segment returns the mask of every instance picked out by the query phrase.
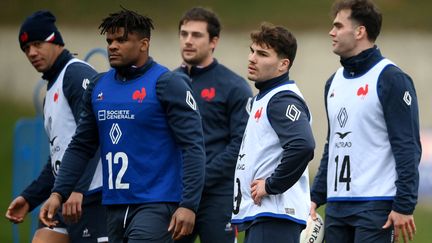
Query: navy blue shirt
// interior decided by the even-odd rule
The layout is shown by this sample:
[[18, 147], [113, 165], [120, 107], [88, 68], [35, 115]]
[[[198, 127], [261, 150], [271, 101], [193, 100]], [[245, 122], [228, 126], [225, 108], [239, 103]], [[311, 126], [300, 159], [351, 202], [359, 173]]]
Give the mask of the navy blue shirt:
[[204, 135], [206, 154], [206, 165], [205, 186], [203, 194], [224, 195], [233, 195], [234, 170], [244, 130], [249, 116], [246, 110], [246, 105], [248, 101], [252, 96], [252, 92], [250, 87], [244, 79], [227, 68], [214, 59], [212, 63], [205, 67], [198, 67], [194, 66], [188, 71], [186, 64], [175, 70], [186, 74], [191, 78], [191, 84], [202, 118], [202, 122]]
[[[400, 69], [396, 66], [390, 65], [385, 68], [378, 78], [377, 89], [379, 99], [383, 109], [384, 118], [387, 128], [389, 140], [396, 163], [396, 170], [398, 177], [395, 183], [397, 189], [395, 199], [389, 202], [383, 201], [357, 202], [336, 202], [328, 203], [326, 210], [329, 215], [343, 216], [352, 215], [362, 211], [377, 209], [390, 209], [403, 214], [412, 214], [415, 208], [417, 202], [419, 178], [418, 167], [421, 155], [421, 148], [419, 132], [419, 119], [417, 97], [412, 79]], [[384, 58], [376, 46], [362, 52], [356, 56], [340, 60], [344, 70], [343, 75], [348, 78], [354, 78], [362, 76]], [[328, 139], [329, 135], [327, 133], [327, 142], [324, 147], [324, 150], [320, 165], [311, 190], [311, 200], [319, 205], [325, 204], [327, 191], [326, 181], [328, 157]], [[406, 91], [410, 92], [412, 100], [408, 110], [406, 105], [403, 101], [403, 96]], [[334, 73], [326, 83], [324, 97], [327, 97], [330, 86], [334, 76]]]
[[[184, 99], [184, 94], [187, 90], [191, 91], [187, 77], [178, 73], [170, 72], [166, 72], [160, 76], [156, 83], [156, 94], [158, 99], [166, 113], [167, 120], [175, 140], [181, 149], [183, 157], [183, 188], [182, 199], [180, 206], [196, 211], [199, 203], [204, 181], [204, 165], [205, 157], [201, 121], [199, 113], [188, 108], [188, 104]], [[103, 74], [101, 74], [94, 79], [89, 85], [83, 97], [83, 105], [77, 130], [63, 157], [62, 164], [53, 191], [61, 194], [64, 200], [71, 192], [73, 187], [82, 171], [83, 171], [89, 158], [93, 155], [95, 149], [99, 144], [99, 138], [96, 117], [93, 111], [91, 100], [93, 89], [95, 85]], [[131, 67], [116, 69], [117, 73], [116, 79], [120, 81], [126, 81], [131, 80], [143, 75], [154, 62], [150, 57], [146, 64], [142, 67], [137, 68]]]
[[[98, 73], [89, 66], [79, 62], [75, 62], [68, 66], [65, 72], [63, 80], [63, 91], [76, 122], [78, 122], [80, 109], [81, 99], [84, 92], [83, 84], [83, 80], [90, 79]], [[26, 199], [30, 206], [30, 211], [36, 207], [48, 198], [54, 185], [55, 178], [52, 172], [50, 158], [41, 172], [38, 178], [31, 183], [20, 195]], [[43, 74], [42, 78], [47, 81], [47, 90], [49, 90], [52, 86], [65, 66], [73, 57], [68, 50], [65, 49], [57, 58], [51, 68]], [[89, 186], [95, 170], [95, 166], [90, 166], [85, 170], [85, 174], [81, 177], [79, 182], [74, 189], [74, 191], [81, 192], [86, 192]]]

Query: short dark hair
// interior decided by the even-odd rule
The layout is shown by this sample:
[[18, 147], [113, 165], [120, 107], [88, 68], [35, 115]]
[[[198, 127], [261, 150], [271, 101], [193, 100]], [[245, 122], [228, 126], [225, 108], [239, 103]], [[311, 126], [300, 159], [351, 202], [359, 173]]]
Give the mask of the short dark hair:
[[332, 13], [334, 17], [336, 16], [339, 11], [346, 9], [351, 10], [351, 14], [350, 18], [354, 21], [363, 26], [365, 26], [369, 41], [375, 41], [380, 33], [382, 22], [382, 15], [378, 8], [372, 1], [368, 0], [341, 0], [334, 3], [332, 9]]
[[200, 7], [194, 7], [186, 12], [182, 17], [179, 22], [178, 29], [180, 30], [182, 25], [189, 21], [202, 21], [207, 23], [207, 32], [208, 30], [210, 40], [214, 38], [215, 37], [219, 37], [221, 28], [221, 25], [219, 20], [216, 14], [210, 10]]
[[127, 37], [130, 31], [132, 33], [137, 33], [142, 38], [150, 38], [151, 34], [151, 29], [154, 29], [153, 23], [152, 19], [146, 16], [141, 15], [136, 12], [127, 9], [121, 6], [122, 10], [114, 13], [109, 14], [109, 16], [103, 19], [99, 27], [99, 29], [102, 31], [99, 33], [104, 34], [109, 31], [115, 32], [120, 28], [124, 28], [124, 36]]
[[274, 49], [277, 54], [279, 58], [286, 58], [290, 60], [289, 68], [291, 67], [294, 61], [296, 55], [297, 47], [297, 42], [295, 37], [289, 30], [284, 27], [280, 26], [275, 26], [269, 23], [262, 23], [260, 29], [254, 31], [250, 33], [251, 41], [259, 45], [265, 45]]

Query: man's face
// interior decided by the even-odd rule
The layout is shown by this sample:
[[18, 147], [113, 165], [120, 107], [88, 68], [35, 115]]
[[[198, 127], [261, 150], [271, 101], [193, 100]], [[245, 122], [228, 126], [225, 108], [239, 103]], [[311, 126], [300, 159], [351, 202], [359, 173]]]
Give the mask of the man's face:
[[37, 71], [42, 73], [48, 71], [53, 65], [59, 54], [61, 53], [62, 47], [56, 44], [51, 43], [42, 41], [34, 41], [30, 42], [24, 46], [24, 52], [26, 56], [30, 62]]
[[106, 36], [108, 56], [110, 66], [115, 68], [124, 67], [135, 66], [139, 67], [145, 64], [147, 59], [149, 42], [148, 38], [140, 38], [137, 33], [129, 32], [127, 37], [124, 37], [124, 28], [118, 28], [115, 32], [111, 31], [106, 32]]
[[329, 33], [332, 39], [333, 52], [343, 58], [347, 58], [358, 54], [358, 41], [356, 37], [356, 34], [358, 26], [349, 18], [351, 14], [351, 10], [347, 9], [338, 12], [333, 22], [333, 27]]
[[181, 55], [183, 60], [186, 64], [191, 65], [206, 66], [211, 63], [212, 59], [212, 55], [213, 51], [217, 44], [218, 38], [214, 37], [211, 41], [209, 38], [209, 34], [207, 30], [207, 23], [203, 21], [188, 21], [181, 25], [179, 33]]
[[288, 59], [280, 59], [274, 49], [269, 47], [265, 45], [258, 45], [257, 43], [253, 43], [250, 47], [250, 52], [248, 60], [249, 62], [248, 68], [248, 72], [247, 76], [249, 80], [257, 82], [267, 81], [268, 80], [279, 76], [288, 71], [287, 66], [289, 63]]

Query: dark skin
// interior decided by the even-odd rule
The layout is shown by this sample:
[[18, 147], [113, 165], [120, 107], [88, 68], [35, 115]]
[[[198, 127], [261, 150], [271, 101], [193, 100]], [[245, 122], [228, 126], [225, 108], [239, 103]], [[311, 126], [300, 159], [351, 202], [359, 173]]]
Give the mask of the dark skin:
[[[106, 33], [107, 49], [110, 66], [114, 68], [120, 68], [133, 66], [140, 67], [146, 63], [149, 57], [149, 38], [143, 37], [134, 32], [129, 32], [126, 38], [124, 35], [124, 28], [118, 28], [115, 32], [111, 31]], [[167, 230], [172, 233], [172, 239], [177, 240], [192, 233], [195, 222], [195, 212], [187, 208], [179, 207], [172, 216], [169, 226]], [[49, 227], [52, 227], [56, 226], [58, 222], [53, 220], [54, 215], [61, 206], [62, 198], [60, 194], [53, 192], [50, 197], [41, 208], [39, 217], [43, 224]], [[80, 217], [71, 212], [69, 216], [71, 220], [76, 220]]]

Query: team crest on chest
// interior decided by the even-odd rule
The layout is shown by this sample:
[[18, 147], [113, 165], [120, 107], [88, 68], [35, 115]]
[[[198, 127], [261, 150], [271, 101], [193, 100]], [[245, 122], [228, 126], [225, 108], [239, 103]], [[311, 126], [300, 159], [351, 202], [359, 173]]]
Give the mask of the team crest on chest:
[[257, 122], [258, 122], [262, 115], [262, 113], [263, 107], [262, 107], [256, 111], [254, 117]]
[[206, 88], [201, 91], [201, 96], [204, 100], [209, 101], [213, 100], [216, 95], [216, 91], [214, 87], [209, 87], [211, 88]]
[[57, 90], [54, 94], [54, 95], [53, 99], [55, 103], [57, 103], [59, 98], [59, 90]]
[[368, 85], [367, 83], [364, 87], [360, 87], [357, 92], [357, 96], [361, 97], [363, 99], [368, 93]]
[[146, 96], [146, 90], [145, 88], [141, 88], [141, 90], [137, 90], [133, 92], [132, 98], [133, 100], [137, 100], [139, 102], [137, 103], [142, 103], [144, 99]]

